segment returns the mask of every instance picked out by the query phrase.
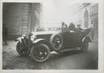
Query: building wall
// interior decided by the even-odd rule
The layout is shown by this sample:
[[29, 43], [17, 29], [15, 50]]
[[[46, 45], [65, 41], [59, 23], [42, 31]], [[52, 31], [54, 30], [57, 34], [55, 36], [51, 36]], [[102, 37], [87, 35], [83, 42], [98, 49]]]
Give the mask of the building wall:
[[89, 10], [90, 14], [90, 22], [93, 27], [92, 34], [94, 40], [98, 40], [98, 4], [95, 4], [91, 5]]
[[[5, 26], [6, 27], [8, 31], [7, 30], [8, 36], [8, 38], [12, 36], [16, 36], [27, 33], [31, 32], [31, 28], [32, 30], [34, 28], [36, 23], [37, 23], [38, 26], [39, 24], [39, 19], [37, 19], [35, 14], [32, 14], [33, 11], [35, 11], [35, 9], [31, 8], [36, 6], [35, 4], [33, 7], [31, 3], [3, 3], [3, 26]], [[39, 3], [36, 4], [39, 6]], [[32, 22], [33, 21], [35, 22]]]
[[89, 25], [89, 14], [87, 8], [85, 8], [84, 17], [84, 25], [87, 29]]
[[91, 24], [93, 24], [95, 29], [98, 29], [98, 4], [95, 4], [91, 6], [89, 12], [90, 10], [90, 16]]
[[[85, 10], [87, 7], [89, 20], [88, 22], [88, 24], [89, 22], [88, 27], [91, 27], [92, 28], [91, 35], [93, 39], [98, 39], [98, 4], [97, 3], [91, 4], [84, 8]], [[84, 19], [85, 21], [85, 18]]]
[[35, 26], [39, 26], [40, 24], [40, 17], [41, 9], [41, 5], [38, 3], [34, 4], [32, 4], [31, 7], [31, 11], [32, 9], [31, 14], [31, 31], [34, 31], [35, 30]]

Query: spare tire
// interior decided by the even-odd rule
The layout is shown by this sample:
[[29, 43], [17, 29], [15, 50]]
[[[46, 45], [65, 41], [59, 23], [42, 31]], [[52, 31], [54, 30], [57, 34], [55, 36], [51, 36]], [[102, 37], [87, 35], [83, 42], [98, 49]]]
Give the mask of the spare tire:
[[53, 50], [58, 51], [62, 48], [63, 44], [63, 39], [61, 34], [53, 34], [50, 39], [50, 43], [53, 49]]

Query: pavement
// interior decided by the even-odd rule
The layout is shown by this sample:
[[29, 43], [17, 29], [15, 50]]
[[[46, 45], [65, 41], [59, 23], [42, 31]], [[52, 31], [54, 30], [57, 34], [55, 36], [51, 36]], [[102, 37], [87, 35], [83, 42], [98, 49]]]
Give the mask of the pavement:
[[32, 59], [30, 58], [32, 57], [23, 57], [19, 56], [17, 52], [16, 51], [16, 42], [14, 41], [8, 41], [8, 45], [3, 45], [3, 58], [2, 62], [3, 60], [2, 64], [3, 62], [2, 68], [5, 69], [27, 69], [31, 70], [31, 69], [33, 70], [34, 69], [38, 70], [37, 69], [41, 70], [40, 69], [50, 70], [48, 69], [52, 70], [53, 68], [54, 70], [61, 69], [61, 70], [66, 69], [64, 70], [71, 69], [98, 69], [98, 43], [95, 41], [94, 41], [91, 43], [90, 44], [88, 51], [89, 52], [82, 52], [78, 50], [70, 51], [59, 54], [55, 53], [52, 53], [49, 59], [46, 61], [42, 63], [39, 63], [35, 61]]

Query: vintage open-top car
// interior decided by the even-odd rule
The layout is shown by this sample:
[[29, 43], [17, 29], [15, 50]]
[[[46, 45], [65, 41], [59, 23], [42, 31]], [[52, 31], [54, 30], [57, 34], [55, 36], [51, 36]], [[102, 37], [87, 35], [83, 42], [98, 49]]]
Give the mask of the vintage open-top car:
[[20, 56], [31, 56], [35, 61], [39, 62], [43, 62], [47, 60], [49, 58], [50, 54], [51, 51], [55, 51], [60, 53], [61, 52], [66, 50], [67, 51], [71, 49], [76, 49], [77, 47], [81, 48], [79, 49], [84, 52], [87, 51], [89, 42], [91, 42], [90, 38], [87, 36], [91, 29], [83, 29], [83, 30], [79, 32], [80, 31], [58, 31], [60, 32], [53, 31], [55, 32], [49, 31], [48, 32], [44, 31], [31, 33], [28, 35], [23, 35], [23, 36], [18, 38], [18, 42], [16, 46], [16, 49]]

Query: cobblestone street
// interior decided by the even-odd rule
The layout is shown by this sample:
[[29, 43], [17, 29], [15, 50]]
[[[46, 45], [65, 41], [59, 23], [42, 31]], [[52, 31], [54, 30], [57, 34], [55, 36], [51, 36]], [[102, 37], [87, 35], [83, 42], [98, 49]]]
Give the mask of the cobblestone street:
[[33, 60], [29, 57], [20, 57], [16, 51], [16, 42], [12, 41], [8, 41], [8, 46], [3, 46], [3, 69], [97, 69], [98, 55], [98, 51], [97, 44], [98, 43], [94, 42], [90, 44], [88, 52], [84, 53], [81, 52], [77, 50], [73, 51], [66, 52], [61, 54], [52, 54], [50, 58], [45, 62], [41, 63], [38, 63]]

